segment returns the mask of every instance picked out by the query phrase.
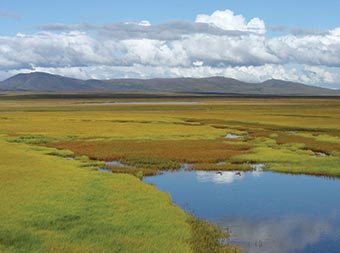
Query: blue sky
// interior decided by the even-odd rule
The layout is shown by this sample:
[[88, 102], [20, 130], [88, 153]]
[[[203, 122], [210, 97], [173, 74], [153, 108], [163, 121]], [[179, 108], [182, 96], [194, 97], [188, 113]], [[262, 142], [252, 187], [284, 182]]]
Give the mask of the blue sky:
[[85, 22], [90, 23], [107, 23], [131, 20], [148, 20], [152, 23], [159, 23], [170, 20], [185, 20], [190, 21], [194, 20], [197, 14], [204, 13], [211, 13], [216, 10], [221, 10], [228, 9], [241, 14], [247, 18], [260, 17], [269, 25], [278, 25], [293, 26], [324, 29], [336, 27], [340, 25], [339, 17], [340, 1], [291, 0], [279, 1], [257, 0], [184, 0], [161, 1], [149, 0], [128, 0], [120, 1], [98, 0], [94, 1], [66, 0], [51, 1], [41, 0], [0, 0], [0, 7], [1, 12], [12, 14], [13, 18], [0, 19], [1, 25], [0, 34], [11, 34], [19, 32], [31, 31], [32, 27], [43, 24], [58, 23], [69, 24]]
[[223, 76], [251, 82], [258, 82], [273, 78], [333, 88], [340, 88], [340, 21], [338, 17], [340, 2], [332, 0], [319, 1], [295, 0], [278, 1], [258, 0], [180, 0], [164, 1], [146, 0], [142, 1], [132, 0], [116, 1], [98, 0], [94, 1], [66, 0], [53, 1], [39, 0], [0, 0], [0, 81], [20, 72], [42, 71], [79, 78], [113, 78], [136, 77], [140, 78], [185, 76], [190, 77]]

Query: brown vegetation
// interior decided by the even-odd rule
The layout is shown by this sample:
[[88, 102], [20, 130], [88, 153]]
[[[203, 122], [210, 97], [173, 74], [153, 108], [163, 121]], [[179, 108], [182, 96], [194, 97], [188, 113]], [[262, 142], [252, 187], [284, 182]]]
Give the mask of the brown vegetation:
[[222, 138], [215, 140], [125, 140], [97, 141], [82, 141], [76, 140], [52, 143], [48, 145], [61, 149], [65, 149], [72, 150], [77, 155], [86, 155], [92, 159], [107, 161], [116, 160], [123, 160], [130, 165], [142, 165], [142, 167], [152, 167], [151, 165], [159, 166], [172, 161], [175, 164], [168, 164], [166, 169], [173, 169], [179, 166], [178, 162], [193, 163], [210, 163], [227, 160], [231, 157], [246, 153], [250, 148], [250, 145], [226, 143]]
[[278, 145], [279, 144], [298, 143], [304, 144], [305, 145], [305, 149], [309, 149], [315, 152], [322, 152], [328, 154], [330, 154], [335, 151], [340, 151], [340, 145], [339, 143], [325, 142], [316, 141], [315, 139], [307, 137], [294, 135], [285, 134], [281, 133], [283, 134], [279, 134], [276, 140]]

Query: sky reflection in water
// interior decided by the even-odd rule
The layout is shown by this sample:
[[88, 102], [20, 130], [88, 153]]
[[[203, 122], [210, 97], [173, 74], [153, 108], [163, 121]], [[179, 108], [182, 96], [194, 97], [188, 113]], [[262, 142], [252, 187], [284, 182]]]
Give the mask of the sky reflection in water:
[[305, 176], [295, 176], [261, 171], [259, 166], [256, 172], [224, 172], [220, 173], [200, 171], [183, 171], [168, 173], [158, 176], [145, 178], [146, 182], [155, 184], [159, 189], [170, 193], [174, 202], [186, 210], [200, 217], [217, 223], [232, 233], [227, 243], [239, 245], [247, 252], [252, 253], [334, 253], [339, 253], [340, 245], [340, 180]]

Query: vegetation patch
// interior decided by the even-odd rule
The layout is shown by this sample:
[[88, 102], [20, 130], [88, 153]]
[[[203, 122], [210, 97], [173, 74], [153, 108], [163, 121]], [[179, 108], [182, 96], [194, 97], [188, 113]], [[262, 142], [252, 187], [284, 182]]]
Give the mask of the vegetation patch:
[[161, 158], [149, 156], [150, 157], [139, 157], [133, 158], [135, 157], [130, 157], [126, 159], [122, 159], [122, 162], [126, 164], [134, 167], [138, 167], [151, 169], [164, 170], [175, 170], [180, 168], [181, 164], [178, 162], [167, 160]]
[[1, 180], [0, 195], [0, 201], [7, 204], [0, 206], [0, 246], [1, 252], [119, 252], [170, 252], [192, 252], [191, 247], [192, 234], [191, 227], [187, 221], [188, 215], [177, 207], [172, 205], [169, 196], [131, 176], [119, 174], [99, 173], [81, 166], [81, 161], [68, 161], [57, 157], [46, 155], [45, 152], [31, 150], [28, 146], [22, 144], [10, 143], [0, 140], [1, 152], [0, 176]]
[[[79, 155], [86, 155], [93, 159], [108, 161], [115, 160], [120, 160], [124, 159], [124, 162], [129, 163], [139, 162], [143, 164], [160, 164], [165, 161], [185, 162], [189, 163], [202, 162], [213, 162], [221, 160], [225, 160], [229, 158], [243, 153], [250, 149], [250, 145], [243, 145], [227, 143], [220, 139], [215, 140], [132, 140], [120, 140], [103, 142], [91, 141], [71, 141], [52, 143], [48, 146], [51, 146], [62, 149], [69, 149]], [[179, 165], [175, 163], [170, 167]]]
[[[61, 94], [53, 98], [54, 103], [47, 97], [31, 94], [24, 97], [8, 96], [0, 105], [0, 202], [6, 204], [0, 205], [0, 252], [185, 252], [240, 252], [236, 247], [221, 247], [219, 239], [224, 237], [220, 230], [208, 223], [194, 219], [172, 204], [169, 195], [158, 191], [153, 186], [144, 184], [139, 178], [166, 170], [179, 169], [182, 163], [191, 163], [196, 170], [250, 170], [249, 164], [266, 163], [265, 170], [287, 173], [340, 177], [340, 99], [289, 99], [198, 98], [205, 103], [193, 105], [94, 105], [103, 98], [70, 95], [67, 99]], [[240, 140], [230, 140], [223, 138], [228, 133], [245, 136]], [[123, 161], [127, 166], [106, 166], [105, 161]], [[96, 169], [107, 167], [117, 173], [98, 173]], [[115, 99], [128, 99], [125, 94]], [[317, 156], [316, 151], [329, 155]], [[183, 100], [172, 96], [172, 101]], [[63, 159], [73, 157], [72, 161]]]
[[158, 174], [158, 171], [154, 169], [139, 167], [135, 167], [127, 166], [123, 167], [115, 166], [111, 166], [109, 165], [104, 167], [110, 170], [114, 173], [118, 173], [131, 174], [141, 179], [145, 176], [152, 176]]
[[42, 135], [25, 135], [23, 136], [16, 137], [10, 138], [7, 140], [10, 142], [20, 143], [33, 144], [46, 144], [50, 142], [56, 140], [53, 138]]
[[218, 228], [212, 224], [208, 222], [200, 220], [194, 217], [189, 217], [189, 223], [191, 226], [193, 236], [191, 245], [194, 253], [204, 253], [208, 252], [213, 253], [240, 253], [242, 252], [240, 248], [235, 246], [223, 246], [221, 243], [221, 239], [229, 237], [228, 235]]
[[266, 145], [266, 142], [260, 143], [247, 154], [232, 158], [233, 162], [243, 163], [247, 162], [256, 163], [266, 163], [265, 170], [269, 170], [278, 172], [296, 174], [321, 175], [325, 175], [337, 177], [340, 177], [340, 157], [337, 152], [331, 156], [321, 156], [317, 157], [313, 151], [307, 150], [304, 149], [304, 144], [298, 144], [280, 145], [272, 144], [268, 145], [269, 139]]
[[294, 135], [284, 134], [283, 135], [282, 133], [278, 135], [277, 139], [276, 139], [278, 144], [299, 143], [305, 145], [305, 149], [309, 149], [314, 151], [317, 152], [323, 152], [327, 154], [330, 154], [335, 151], [339, 152], [340, 150], [340, 143], [334, 142], [330, 142], [318, 141], [311, 137], [307, 137]]

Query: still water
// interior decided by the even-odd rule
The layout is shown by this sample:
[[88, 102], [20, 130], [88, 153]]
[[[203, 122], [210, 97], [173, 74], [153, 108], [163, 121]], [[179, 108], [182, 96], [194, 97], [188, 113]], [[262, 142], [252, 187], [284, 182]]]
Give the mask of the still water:
[[182, 101], [161, 101], [149, 102], [151, 101], [137, 102], [131, 101], [129, 102], [108, 102], [90, 103], [93, 104], [98, 104], [115, 105], [188, 105], [199, 104], [199, 102], [195, 102], [189, 101], [190, 102]]
[[300, 175], [298, 176], [257, 171], [251, 172], [211, 172], [182, 170], [177, 172], [171, 172], [156, 176], [146, 177], [143, 181], [154, 184], [160, 191], [169, 192], [174, 203], [191, 213], [201, 218], [217, 223], [228, 231], [231, 235], [226, 243], [240, 246], [245, 252], [254, 253], [340, 253], [340, 180]]

